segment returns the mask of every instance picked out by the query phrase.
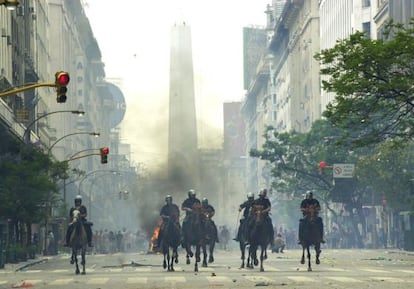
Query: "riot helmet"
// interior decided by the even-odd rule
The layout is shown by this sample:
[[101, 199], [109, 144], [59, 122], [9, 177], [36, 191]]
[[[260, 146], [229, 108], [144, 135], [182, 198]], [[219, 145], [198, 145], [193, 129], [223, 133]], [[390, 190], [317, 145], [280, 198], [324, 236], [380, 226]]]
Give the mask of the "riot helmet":
[[82, 196], [81, 195], [77, 195], [74, 200], [75, 204], [79, 204], [79, 206], [82, 202]]
[[248, 192], [247, 195], [247, 199], [249, 200], [253, 200], [254, 198], [254, 194], [252, 192]]
[[202, 200], [202, 204], [204, 205], [208, 205], [208, 199], [204, 197]]
[[197, 195], [196, 194], [194, 189], [190, 189], [188, 192], [188, 196], [189, 198], [193, 198]]
[[172, 203], [172, 196], [171, 195], [167, 195], [165, 198], [165, 201], [168, 203]]

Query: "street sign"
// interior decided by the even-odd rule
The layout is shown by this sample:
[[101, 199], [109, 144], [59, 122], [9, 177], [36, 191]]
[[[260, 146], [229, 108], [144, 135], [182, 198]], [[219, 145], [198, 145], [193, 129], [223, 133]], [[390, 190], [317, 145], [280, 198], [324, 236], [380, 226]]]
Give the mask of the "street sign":
[[354, 175], [354, 169], [355, 165], [353, 164], [334, 164], [333, 167], [333, 177], [336, 178], [352, 178]]

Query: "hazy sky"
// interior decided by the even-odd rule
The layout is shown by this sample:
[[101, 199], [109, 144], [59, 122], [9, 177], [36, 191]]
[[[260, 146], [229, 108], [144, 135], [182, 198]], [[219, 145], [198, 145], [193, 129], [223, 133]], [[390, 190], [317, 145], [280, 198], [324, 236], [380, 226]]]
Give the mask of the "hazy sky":
[[84, 0], [86, 12], [101, 50], [107, 78], [115, 78], [120, 80], [120, 86], [125, 96], [127, 108], [126, 114], [121, 126], [123, 142], [131, 144], [134, 161], [143, 163], [149, 168], [161, 165], [166, 155], [168, 106], [170, 29], [174, 23], [184, 21], [191, 26], [193, 44], [193, 56], [195, 83], [196, 111], [198, 118], [199, 145], [204, 148], [209, 147], [218, 148], [222, 142], [222, 102], [241, 100], [244, 94], [243, 88], [242, 53], [242, 27], [256, 25], [264, 26], [266, 22], [265, 8], [272, 0], [212, 0], [208, 1], [194, 0], [120, 0], [116, 1]]

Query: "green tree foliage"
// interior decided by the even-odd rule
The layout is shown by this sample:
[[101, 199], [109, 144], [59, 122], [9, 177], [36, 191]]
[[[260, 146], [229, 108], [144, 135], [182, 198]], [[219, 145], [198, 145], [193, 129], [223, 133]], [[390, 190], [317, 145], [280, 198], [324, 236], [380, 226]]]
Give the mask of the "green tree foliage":
[[[66, 174], [67, 167], [67, 163], [53, 162], [50, 157], [34, 146], [26, 146], [20, 145], [18, 150], [13, 154], [9, 154], [1, 156], [0, 169], [0, 173], [2, 180], [0, 187], [0, 197], [2, 201], [0, 204], [0, 217], [9, 219], [19, 228], [18, 224], [26, 224], [37, 223], [45, 220], [49, 215], [49, 209], [59, 201], [58, 194], [57, 181]], [[16, 233], [17, 240], [21, 240], [21, 231], [16, 228]]]
[[351, 139], [354, 146], [362, 146], [378, 143], [390, 138], [394, 139], [394, 144], [400, 144], [412, 139], [414, 135], [414, 110], [414, 21], [408, 27], [390, 22], [387, 27], [384, 39], [374, 40], [368, 39], [363, 32], [358, 32], [343, 40], [338, 41], [336, 45], [332, 48], [322, 51], [314, 57], [321, 62], [321, 73], [323, 77], [322, 86], [326, 91], [335, 93], [335, 100], [329, 104], [323, 115], [335, 125], [345, 129], [343, 140]]
[[336, 162], [345, 162], [349, 157], [349, 152], [347, 148], [335, 145], [336, 140], [340, 137], [342, 131], [332, 126], [325, 120], [319, 120], [314, 122], [312, 129], [309, 133], [299, 133], [295, 131], [281, 133], [277, 132], [270, 126], [267, 127], [264, 135], [265, 141], [261, 150], [251, 149], [250, 155], [270, 162], [272, 167], [272, 175], [274, 178], [274, 186], [280, 191], [295, 192], [298, 197], [307, 190], [314, 190], [329, 195], [333, 188], [332, 181], [332, 171], [330, 167], [321, 173], [319, 169], [319, 163], [324, 160], [329, 166]]

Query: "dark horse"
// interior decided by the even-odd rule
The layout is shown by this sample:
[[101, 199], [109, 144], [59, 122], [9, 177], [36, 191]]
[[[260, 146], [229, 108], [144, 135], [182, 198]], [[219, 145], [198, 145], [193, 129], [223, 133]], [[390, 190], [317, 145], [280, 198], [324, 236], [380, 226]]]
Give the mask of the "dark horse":
[[178, 223], [174, 222], [171, 218], [167, 217], [169, 218], [164, 218], [164, 222], [161, 228], [163, 237], [160, 244], [161, 248], [164, 258], [163, 264], [163, 268], [169, 271], [175, 271], [174, 269], [173, 262], [178, 263], [178, 248], [180, 244], [181, 236], [181, 230]]
[[248, 268], [253, 268], [253, 263], [251, 258], [250, 257], [249, 250], [247, 251], [248, 253], [247, 259], [246, 263], [245, 263], [246, 257], [246, 249], [248, 245], [248, 238], [249, 234], [248, 229], [249, 228], [248, 223], [248, 219], [244, 219], [240, 224], [240, 231], [241, 231], [239, 240], [239, 244], [241, 252], [241, 258], [242, 262], [240, 268], [245, 268], [245, 264], [246, 266]]
[[[200, 253], [201, 249], [205, 250], [205, 240], [204, 223], [202, 210], [201, 205], [197, 203], [193, 205], [190, 221], [187, 225], [188, 227], [186, 231], [183, 246], [186, 250], [186, 264], [190, 264], [190, 257], [194, 257], [194, 254], [191, 249], [192, 246], [195, 246], [195, 259], [194, 271], [198, 273], [198, 262], [201, 262]], [[207, 263], [203, 264], [203, 265], [207, 266]]]
[[86, 265], [85, 257], [87, 245], [87, 237], [84, 225], [81, 219], [79, 210], [74, 210], [71, 225], [73, 229], [71, 233], [70, 240], [69, 244], [72, 249], [71, 261], [70, 262], [71, 264], [75, 264], [76, 268], [76, 274], [80, 273], [78, 261], [78, 255], [80, 252], [81, 258], [82, 272], [81, 274], [85, 275], [85, 263]]
[[311, 264], [311, 260], [310, 247], [314, 246], [316, 254], [316, 264], [320, 264], [319, 258], [321, 251], [320, 247], [321, 247], [322, 236], [320, 234], [320, 226], [318, 218], [318, 214], [317, 210], [314, 206], [310, 206], [310, 207], [304, 210], [305, 217], [301, 220], [302, 224], [301, 226], [303, 231], [300, 237], [300, 242], [302, 246], [303, 251], [302, 253], [301, 264], [305, 264], [305, 248], [307, 251], [308, 267], [308, 271], [312, 271]]
[[[204, 242], [205, 246], [202, 247], [203, 251], [203, 267], [207, 267], [207, 262], [206, 260], [208, 255], [208, 259], [208, 263], [213, 263], [214, 261], [214, 250], [217, 237], [217, 231], [214, 223], [211, 218], [210, 214], [207, 212], [203, 212], [204, 221], [203, 219], [203, 221], [205, 237], [206, 237]], [[208, 248], [208, 254], [207, 253], [207, 246]]]
[[263, 262], [267, 257], [267, 253], [266, 251], [267, 247], [270, 243], [271, 233], [268, 229], [268, 224], [266, 218], [267, 217], [265, 213], [263, 213], [263, 206], [259, 205], [253, 205], [251, 209], [251, 214], [249, 218], [249, 242], [250, 246], [249, 250], [249, 254], [253, 261], [255, 266], [257, 266], [259, 262], [257, 258], [257, 250], [260, 246], [261, 251], [260, 256], [260, 271], [262, 272], [264, 271]]

